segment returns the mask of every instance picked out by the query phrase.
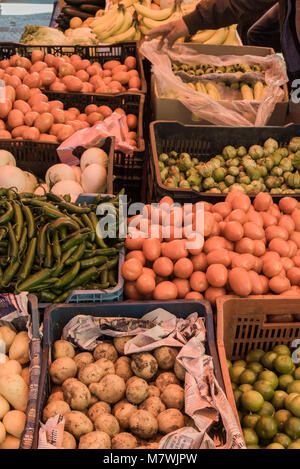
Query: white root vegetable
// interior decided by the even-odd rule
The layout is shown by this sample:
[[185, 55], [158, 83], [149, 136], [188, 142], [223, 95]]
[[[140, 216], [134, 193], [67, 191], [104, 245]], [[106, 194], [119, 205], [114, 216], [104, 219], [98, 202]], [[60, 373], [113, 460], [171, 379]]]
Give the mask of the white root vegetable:
[[51, 192], [57, 195], [62, 196], [69, 194], [71, 197], [71, 202], [75, 202], [80, 194], [84, 192], [82, 186], [77, 182], [73, 180], [65, 180], [57, 183], [52, 187]]
[[32, 173], [25, 171], [23, 173], [25, 177], [26, 181], [25, 193], [26, 192], [33, 193], [38, 183], [36, 178]]
[[13, 155], [9, 151], [2, 149], [0, 151], [0, 166], [4, 166], [7, 165], [12, 166], [16, 166], [16, 161]]
[[106, 189], [107, 179], [107, 174], [106, 169], [102, 166], [98, 164], [93, 163], [83, 170], [81, 178], [81, 182], [84, 192], [89, 193], [104, 193]]
[[97, 147], [93, 147], [88, 149], [82, 154], [80, 161], [80, 165], [82, 172], [87, 167], [92, 164], [98, 164], [104, 167], [105, 168], [107, 168], [108, 164], [108, 157], [107, 153], [103, 150]]
[[43, 196], [44, 195], [46, 194], [44, 193], [49, 193], [50, 191], [50, 189], [47, 184], [41, 184], [35, 189], [34, 194]]
[[72, 167], [65, 164], [57, 164], [52, 166], [47, 170], [45, 178], [46, 184], [51, 187], [51, 185], [55, 185], [57, 183], [61, 181], [71, 180], [76, 181], [76, 177]]
[[1, 166], [0, 177], [0, 187], [8, 189], [12, 187], [16, 188], [18, 192], [24, 192], [26, 185], [26, 178], [23, 171], [22, 170], [18, 168], [13, 166], [5, 165], [6, 166]]
[[77, 182], [80, 184], [81, 182], [81, 168], [79, 166], [73, 165], [70, 167], [72, 168], [74, 173], [75, 173], [76, 181]]

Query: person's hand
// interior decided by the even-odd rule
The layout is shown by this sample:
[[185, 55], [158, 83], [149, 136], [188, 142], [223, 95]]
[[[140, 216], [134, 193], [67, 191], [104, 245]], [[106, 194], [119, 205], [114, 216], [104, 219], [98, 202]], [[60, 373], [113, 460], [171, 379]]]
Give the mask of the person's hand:
[[171, 48], [174, 43], [178, 38], [183, 37], [188, 35], [189, 33], [188, 29], [183, 19], [178, 19], [180, 20], [173, 21], [156, 28], [152, 30], [146, 35], [149, 40], [162, 36], [158, 47], [160, 50], [164, 43], [165, 38], [166, 39], [170, 48]]

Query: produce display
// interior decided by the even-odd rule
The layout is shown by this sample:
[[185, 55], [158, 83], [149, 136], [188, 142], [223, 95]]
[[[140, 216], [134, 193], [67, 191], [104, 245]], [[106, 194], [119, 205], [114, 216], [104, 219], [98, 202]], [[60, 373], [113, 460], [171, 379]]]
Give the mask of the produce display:
[[0, 338], [5, 344], [5, 352], [0, 354], [0, 449], [18, 449], [20, 445], [20, 439], [25, 427], [26, 417], [26, 409], [28, 400], [29, 376], [29, 365], [30, 361], [29, 352], [29, 338], [26, 331], [17, 333], [7, 325], [0, 325]]
[[248, 352], [245, 359], [232, 362], [228, 361], [229, 373], [245, 441], [248, 449], [300, 449], [300, 368], [292, 359], [290, 349], [285, 345], [278, 345], [266, 353], [260, 349], [254, 349]]
[[264, 74], [264, 71], [260, 65], [256, 64], [235, 64], [224, 66], [216, 66], [212, 64], [205, 64], [191, 65], [173, 62], [172, 65], [172, 70], [176, 73], [181, 71], [193, 76], [199, 76], [207, 74], [214, 74], [212, 73], [221, 74], [227, 73], [234, 74], [238, 78], [240, 74], [253, 72], [260, 73]]
[[199, 161], [198, 157], [192, 157], [187, 153], [179, 153], [175, 151], [160, 154], [158, 159], [161, 181], [166, 187], [173, 188], [193, 189], [200, 192], [206, 192], [227, 194], [232, 190], [237, 189], [248, 194], [257, 194], [261, 192], [268, 192], [276, 194], [287, 194], [298, 193], [300, 188], [300, 137], [293, 137], [288, 144], [281, 144], [274, 139], [270, 138], [265, 141], [263, 145], [253, 145], [248, 148], [241, 146], [236, 148], [230, 145], [225, 147], [220, 155], [216, 155], [207, 162]]
[[[115, 287], [118, 281], [118, 262], [119, 252], [122, 248], [123, 242], [115, 237], [103, 239], [100, 227], [98, 223], [101, 218], [96, 215], [96, 208], [108, 202], [116, 206], [117, 213], [119, 195], [113, 198], [97, 196], [92, 204], [84, 203], [78, 206], [70, 202], [70, 197], [63, 198], [53, 192], [40, 196], [29, 193], [18, 194], [14, 189], [1, 189], [0, 195], [0, 204], [1, 208], [0, 227], [1, 239], [0, 244], [1, 292], [10, 292], [19, 293], [23, 291], [35, 293], [41, 302], [64, 302], [72, 290], [81, 289], [91, 289], [104, 290]], [[55, 166], [52, 172], [48, 174], [49, 179], [55, 175]]]
[[44, 423], [50, 418], [60, 414], [65, 417], [65, 430], [62, 445], [64, 449], [155, 449], [159, 447], [159, 441], [163, 436], [187, 425], [191, 425], [191, 420], [184, 412], [184, 388], [185, 370], [176, 359], [178, 348], [165, 346], [157, 348], [152, 352], [136, 353], [125, 356], [123, 347], [133, 336], [125, 336], [101, 343], [91, 352], [76, 352], [73, 345], [65, 340], [57, 340], [53, 346], [53, 360], [48, 371], [52, 384], [51, 393], [43, 410], [42, 419]]
[[28, 88], [36, 88], [59, 92], [70, 92], [93, 93], [99, 94], [106, 93], [118, 93], [128, 91], [139, 91], [141, 84], [139, 73], [136, 69], [136, 58], [128, 56], [122, 65], [121, 61], [113, 60], [105, 61], [102, 67], [99, 62], [82, 59], [79, 55], [74, 54], [70, 57], [66, 56], [59, 57], [51, 54], [44, 54], [44, 52], [39, 50], [32, 51], [31, 60], [17, 55], [12, 56], [9, 60], [2, 60], [0, 63], [0, 78], [8, 85], [16, 89], [17, 98], [22, 98], [30, 95]]
[[232, 25], [229, 27], [221, 28], [217, 30], [213, 30], [199, 31], [195, 35], [191, 37], [190, 42], [195, 43], [215, 45], [229, 45], [238, 46], [240, 45], [240, 41], [237, 34], [237, 25]]
[[61, 11], [59, 15], [56, 19], [56, 22], [60, 28], [60, 29], [65, 30], [76, 27], [77, 28], [87, 26], [88, 28], [89, 20], [93, 18], [96, 13], [104, 11], [105, 5], [105, 1], [97, 0], [67, 0]]
[[125, 243], [128, 252], [121, 271], [125, 280], [125, 294], [128, 299], [141, 300], [200, 299], [204, 298], [214, 304], [217, 297], [232, 293], [239, 296], [274, 294], [300, 297], [300, 211], [298, 201], [290, 196], [280, 200], [278, 205], [274, 204], [271, 195], [259, 192], [251, 205], [250, 197], [238, 190], [232, 190], [223, 202], [212, 204], [204, 201], [204, 214], [200, 204], [188, 204], [184, 207], [174, 205], [171, 197], [164, 197], [157, 207], [145, 206], [143, 213], [130, 220], [129, 233]]

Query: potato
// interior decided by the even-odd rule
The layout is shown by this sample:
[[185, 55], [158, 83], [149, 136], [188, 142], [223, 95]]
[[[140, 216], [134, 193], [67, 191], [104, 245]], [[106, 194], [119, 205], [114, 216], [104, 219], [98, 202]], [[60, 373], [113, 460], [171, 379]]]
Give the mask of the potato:
[[5, 450], [11, 449], [15, 450], [19, 449], [20, 443], [20, 439], [14, 437], [10, 435], [7, 435], [5, 441], [1, 444], [0, 445], [0, 449], [7, 449]]
[[124, 432], [122, 432], [118, 434], [112, 439], [112, 449], [132, 449], [136, 448], [138, 443], [136, 439], [132, 434]]
[[116, 362], [118, 358], [118, 354], [116, 349], [115, 348], [111, 343], [103, 342], [98, 345], [95, 349], [93, 353], [94, 358], [95, 360], [99, 360], [101, 358], [106, 358], [106, 359], [111, 361], [114, 363]]
[[3, 423], [1, 421], [0, 424], [0, 445], [5, 441], [6, 437], [6, 429]]
[[111, 411], [110, 405], [108, 403], [102, 401], [95, 403], [88, 411], [88, 416], [93, 423], [94, 423], [97, 418], [101, 415], [105, 413], [110, 413]]
[[0, 420], [2, 420], [6, 413], [10, 410], [10, 406], [8, 402], [4, 397], [0, 395]]
[[174, 372], [177, 378], [182, 381], [185, 381], [185, 377], [186, 371], [184, 367], [183, 367], [179, 361], [175, 360], [174, 367]]
[[29, 386], [30, 382], [30, 371], [29, 367], [26, 367], [22, 369], [21, 375], [23, 378], [27, 386]]
[[148, 397], [139, 407], [139, 409], [145, 410], [151, 413], [156, 417], [157, 417], [159, 413], [160, 413], [166, 409], [165, 405], [159, 397]]
[[159, 388], [160, 392], [163, 392], [166, 387], [170, 384], [180, 384], [179, 380], [177, 378], [174, 373], [170, 372], [163, 372], [165, 373], [161, 373], [157, 378], [155, 382], [156, 386]]
[[171, 384], [166, 387], [161, 395], [161, 399], [164, 404], [165, 404], [167, 408], [173, 408], [181, 410], [183, 408], [184, 404], [184, 391], [182, 387], [178, 385], [174, 384]]
[[144, 379], [140, 378], [134, 376], [127, 381], [126, 386], [126, 396], [129, 402], [133, 404], [139, 404], [145, 400], [148, 396], [149, 391], [149, 387], [147, 383]]
[[48, 403], [59, 400], [60, 401], [64, 401], [64, 395], [62, 391], [57, 391], [59, 392], [51, 393], [50, 395], [47, 402]]
[[52, 393], [61, 392], [62, 392], [62, 386], [57, 385], [53, 385], [51, 389], [52, 389]]
[[119, 354], [122, 355], [124, 355], [124, 348], [126, 343], [131, 340], [134, 336], [125, 336], [123, 337], [117, 337], [113, 339], [114, 346]]
[[75, 377], [77, 372], [77, 366], [74, 360], [68, 357], [62, 357], [64, 358], [59, 358], [52, 363], [49, 370], [49, 374], [53, 383], [58, 384], [62, 384], [66, 379]]
[[155, 358], [149, 353], [145, 352], [146, 353], [136, 353], [132, 355], [131, 368], [135, 375], [146, 380], [151, 379], [156, 373], [158, 369], [158, 364]]
[[124, 404], [128, 403], [127, 399], [123, 399], [118, 402], [113, 406], [112, 411], [111, 413], [115, 416], [117, 410], [123, 407], [124, 405]]
[[94, 423], [95, 429], [99, 431], [102, 431], [108, 434], [111, 438], [120, 432], [120, 426], [118, 421], [112, 414], [108, 413], [107, 414], [103, 414], [98, 417], [97, 418]]
[[72, 434], [68, 432], [64, 431], [63, 436], [62, 447], [65, 449], [76, 449], [77, 445], [76, 441]]
[[160, 397], [160, 391], [154, 384], [150, 384], [152, 385], [149, 385], [149, 397]]
[[88, 408], [89, 408], [98, 402], [99, 400], [94, 394], [90, 393], [90, 397], [91, 396], [89, 401]]
[[89, 387], [90, 391], [94, 394], [101, 400], [110, 404], [114, 404], [123, 398], [125, 391], [126, 387], [125, 382], [122, 378], [114, 374], [110, 374], [103, 377], [100, 383], [92, 383]]
[[184, 417], [182, 413], [177, 409], [172, 409], [170, 408], [160, 413], [157, 418], [158, 422], [158, 424], [159, 432], [163, 434], [167, 434], [179, 429], [180, 427], [181, 429], [184, 425]]
[[3, 419], [3, 423], [5, 427], [7, 433], [17, 438], [20, 438], [24, 430], [26, 421], [26, 414], [23, 412], [17, 410], [14, 410], [10, 411], [5, 415]]
[[23, 331], [24, 332], [19, 332], [15, 337], [10, 347], [9, 352], [9, 356], [10, 360], [16, 360], [22, 365], [26, 364], [30, 361], [29, 354], [29, 338], [27, 332]]
[[66, 357], [73, 358], [75, 357], [75, 349], [73, 345], [73, 344], [68, 341], [64, 340], [58, 340], [54, 342], [53, 349], [53, 354], [54, 360], [59, 359], [57, 358], [62, 358]]
[[65, 431], [70, 433], [78, 440], [82, 436], [93, 431], [93, 424], [89, 418], [83, 413], [79, 411], [69, 411], [65, 416]]
[[58, 401], [53, 401], [48, 403], [43, 410], [43, 422], [46, 423], [49, 418], [53, 417], [58, 414], [65, 415], [71, 411], [69, 404], [67, 403], [68, 402], [56, 400]]
[[173, 368], [177, 353], [179, 352], [175, 349], [171, 347], [166, 346], [162, 346], [154, 350], [153, 354], [154, 356], [157, 361], [159, 368], [166, 370]]
[[133, 414], [132, 414], [129, 420], [129, 427], [131, 432], [135, 435], [141, 438], [146, 439], [152, 438], [156, 434], [158, 430], [158, 424], [157, 420], [154, 415], [147, 411], [143, 410], [138, 410]]
[[110, 449], [111, 447], [111, 442], [110, 438], [107, 434], [107, 433], [100, 431], [92, 431], [80, 437], [79, 445], [78, 448], [81, 449]]
[[28, 399], [28, 387], [25, 382], [23, 378], [19, 375], [15, 374], [8, 374], [4, 376], [0, 376], [0, 393], [9, 403], [15, 410], [19, 410], [25, 412], [26, 410]]
[[115, 374], [121, 377], [125, 380], [125, 383], [133, 374], [130, 364], [130, 358], [128, 357], [123, 356], [118, 359], [115, 364]]
[[77, 366], [78, 370], [82, 367], [94, 362], [94, 360], [93, 355], [89, 352], [83, 352], [76, 355], [75, 354], [74, 360]]
[[5, 342], [6, 346], [6, 353], [8, 353], [11, 346], [15, 338], [16, 334], [16, 332], [8, 326], [2, 325], [4, 326], [0, 326], [0, 341], [1, 339]]
[[71, 382], [67, 379], [63, 384], [62, 389], [63, 387], [64, 398], [66, 402], [70, 405], [71, 409], [76, 410], [83, 410], [88, 408], [89, 403], [91, 396], [90, 392], [87, 386], [78, 380], [71, 378]]
[[132, 414], [137, 410], [136, 406], [133, 405], [127, 402], [124, 402], [123, 405], [117, 408], [114, 414], [120, 425], [123, 429], [127, 429], [129, 426], [129, 420]]
[[20, 363], [18, 361], [14, 360], [9, 360], [9, 361], [3, 364], [0, 364], [0, 376], [3, 376], [7, 374], [17, 374], [21, 376], [22, 374], [22, 367]]
[[104, 372], [103, 368], [96, 363], [92, 363], [81, 367], [78, 373], [78, 379], [87, 386], [92, 383], [98, 383], [104, 376]]
[[109, 374], [115, 374], [115, 367], [113, 362], [112, 361], [105, 358], [101, 358], [95, 362], [98, 365], [102, 368], [104, 372], [104, 376], [108, 375]]

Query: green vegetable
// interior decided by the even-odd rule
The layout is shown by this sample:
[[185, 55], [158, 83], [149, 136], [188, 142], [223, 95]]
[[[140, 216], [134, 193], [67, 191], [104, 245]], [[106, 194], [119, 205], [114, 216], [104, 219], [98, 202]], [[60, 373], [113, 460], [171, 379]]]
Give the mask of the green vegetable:
[[258, 145], [254, 145], [250, 147], [248, 152], [251, 157], [255, 160], [256, 160], [263, 157], [264, 155], [264, 151], [262, 147]]
[[192, 167], [193, 165], [190, 155], [187, 153], [181, 153], [179, 157], [178, 164], [180, 171], [186, 171]]
[[213, 178], [216, 182], [220, 182], [224, 180], [226, 175], [226, 171], [225, 169], [220, 167], [221, 168], [216, 169], [213, 173]]
[[225, 160], [231, 159], [236, 157], [237, 153], [236, 149], [232, 146], [226, 146], [223, 150], [222, 154]]

